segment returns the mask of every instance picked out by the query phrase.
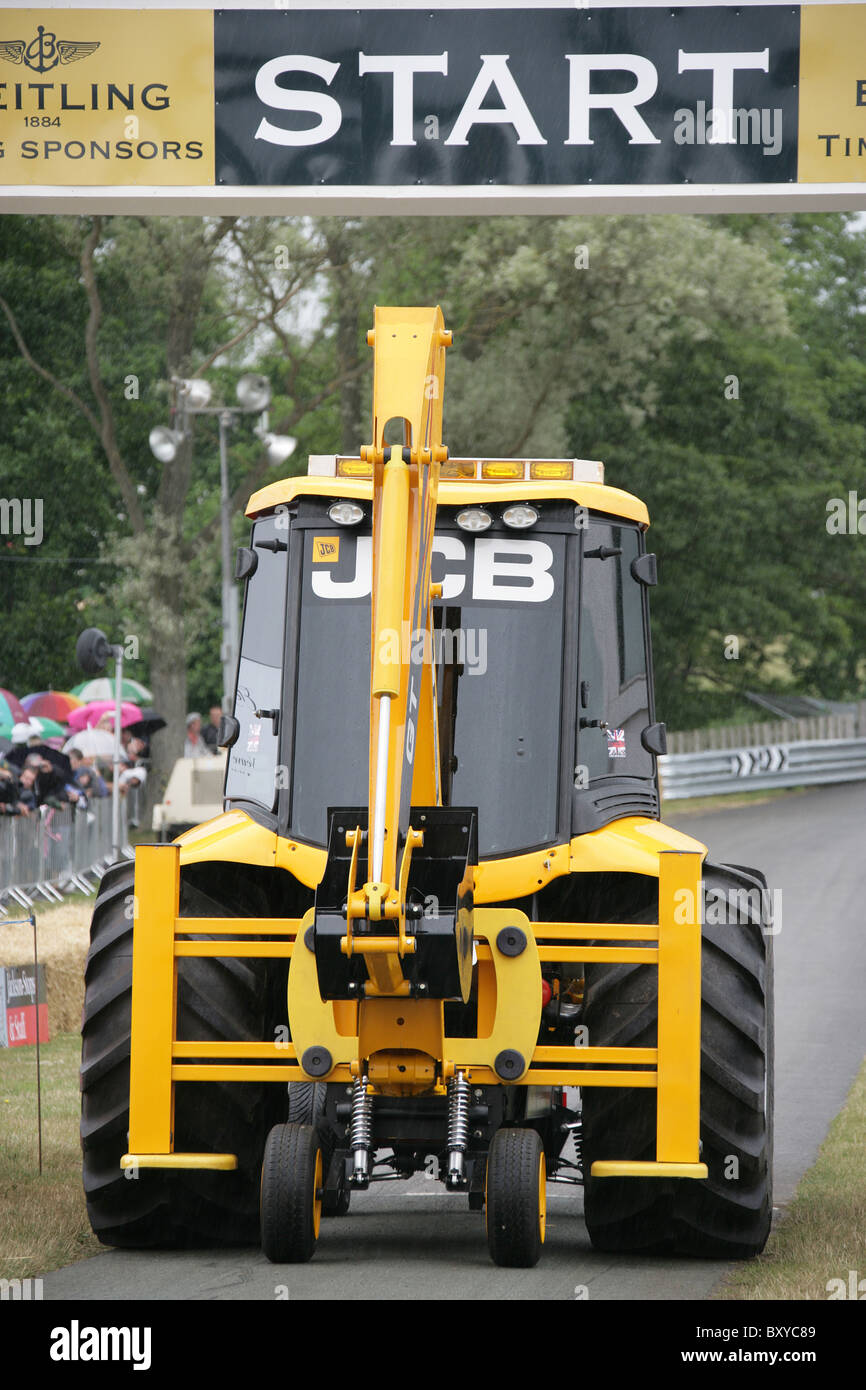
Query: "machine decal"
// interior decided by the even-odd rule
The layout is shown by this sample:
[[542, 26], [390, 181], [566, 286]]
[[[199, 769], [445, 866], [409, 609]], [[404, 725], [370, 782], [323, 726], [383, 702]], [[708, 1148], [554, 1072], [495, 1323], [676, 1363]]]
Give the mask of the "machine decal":
[[340, 538], [336, 536], [313, 537], [313, 546], [312, 559], [313, 563], [337, 563], [339, 559]]
[[608, 752], [608, 758], [626, 758], [626, 749], [625, 732], [623, 728], [607, 730]]

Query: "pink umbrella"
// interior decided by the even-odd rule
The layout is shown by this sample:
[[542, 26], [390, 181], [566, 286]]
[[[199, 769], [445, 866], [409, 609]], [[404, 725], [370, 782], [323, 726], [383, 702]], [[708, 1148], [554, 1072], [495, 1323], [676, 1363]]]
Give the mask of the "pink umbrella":
[[[71, 732], [94, 727], [105, 714], [114, 715], [115, 706], [113, 701], [102, 701], [91, 702], [71, 711], [68, 720], [68, 726]], [[121, 706], [121, 727], [140, 722], [143, 714], [138, 706], [130, 702], [123, 702]]]

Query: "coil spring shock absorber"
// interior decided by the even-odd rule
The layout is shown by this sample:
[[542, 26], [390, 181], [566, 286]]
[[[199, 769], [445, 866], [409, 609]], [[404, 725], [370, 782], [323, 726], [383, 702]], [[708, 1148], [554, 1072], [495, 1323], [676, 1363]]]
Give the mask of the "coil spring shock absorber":
[[372, 1098], [368, 1092], [368, 1079], [365, 1075], [360, 1078], [356, 1078], [353, 1085], [350, 1133], [350, 1145], [353, 1155], [352, 1183], [357, 1186], [366, 1187], [369, 1182], [369, 1163], [372, 1144]]
[[447, 1140], [448, 1160], [447, 1185], [452, 1186], [461, 1186], [465, 1183], [464, 1157], [468, 1142], [469, 1109], [471, 1092], [463, 1072], [459, 1072], [448, 1081], [448, 1125]]

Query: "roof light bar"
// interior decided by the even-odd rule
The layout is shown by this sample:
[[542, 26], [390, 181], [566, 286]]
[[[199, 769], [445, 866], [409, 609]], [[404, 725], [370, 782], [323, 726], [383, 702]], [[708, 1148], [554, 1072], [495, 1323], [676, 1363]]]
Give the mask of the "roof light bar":
[[482, 479], [487, 481], [500, 480], [523, 480], [525, 476], [525, 462], [521, 460], [493, 460], [489, 461], [481, 461], [480, 470]]
[[335, 460], [337, 477], [356, 478], [372, 478], [372, 464], [359, 459], [347, 458], [339, 458]]
[[[479, 458], [449, 458], [441, 465], [440, 476], [443, 482], [457, 481], [461, 482], [568, 481], [594, 483], [604, 483], [604, 465], [600, 461], [581, 459], [513, 459]], [[310, 455], [308, 475], [358, 479], [372, 479], [372, 465], [357, 457], [334, 455]]]

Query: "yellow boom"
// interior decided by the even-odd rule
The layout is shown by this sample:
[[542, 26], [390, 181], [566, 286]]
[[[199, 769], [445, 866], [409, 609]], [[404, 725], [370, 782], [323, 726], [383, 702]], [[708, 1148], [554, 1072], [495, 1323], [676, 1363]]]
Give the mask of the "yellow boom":
[[[373, 564], [372, 598], [368, 881], [358, 890], [353, 879], [358, 853], [353, 853], [347, 902], [347, 954], [353, 950], [353, 923], [359, 919], [397, 921], [398, 937], [363, 938], [354, 948], [363, 953], [372, 985], [382, 994], [399, 993], [404, 981], [401, 958], [416, 945], [405, 930], [405, 889], [412, 850], [423, 842], [423, 833], [408, 826], [411, 804], [441, 805], [436, 750], [436, 711], [430, 660], [418, 667], [410, 662], [413, 635], [430, 631], [430, 568], [440, 465], [448, 456], [441, 439], [445, 351], [452, 341], [439, 308], [377, 308], [368, 343], [374, 348], [373, 442], [361, 450], [361, 457], [373, 467]], [[385, 445], [386, 430], [398, 423], [403, 445]], [[358, 831], [350, 831], [353, 851], [358, 849]], [[404, 844], [402, 864], [396, 864], [401, 836]]]

